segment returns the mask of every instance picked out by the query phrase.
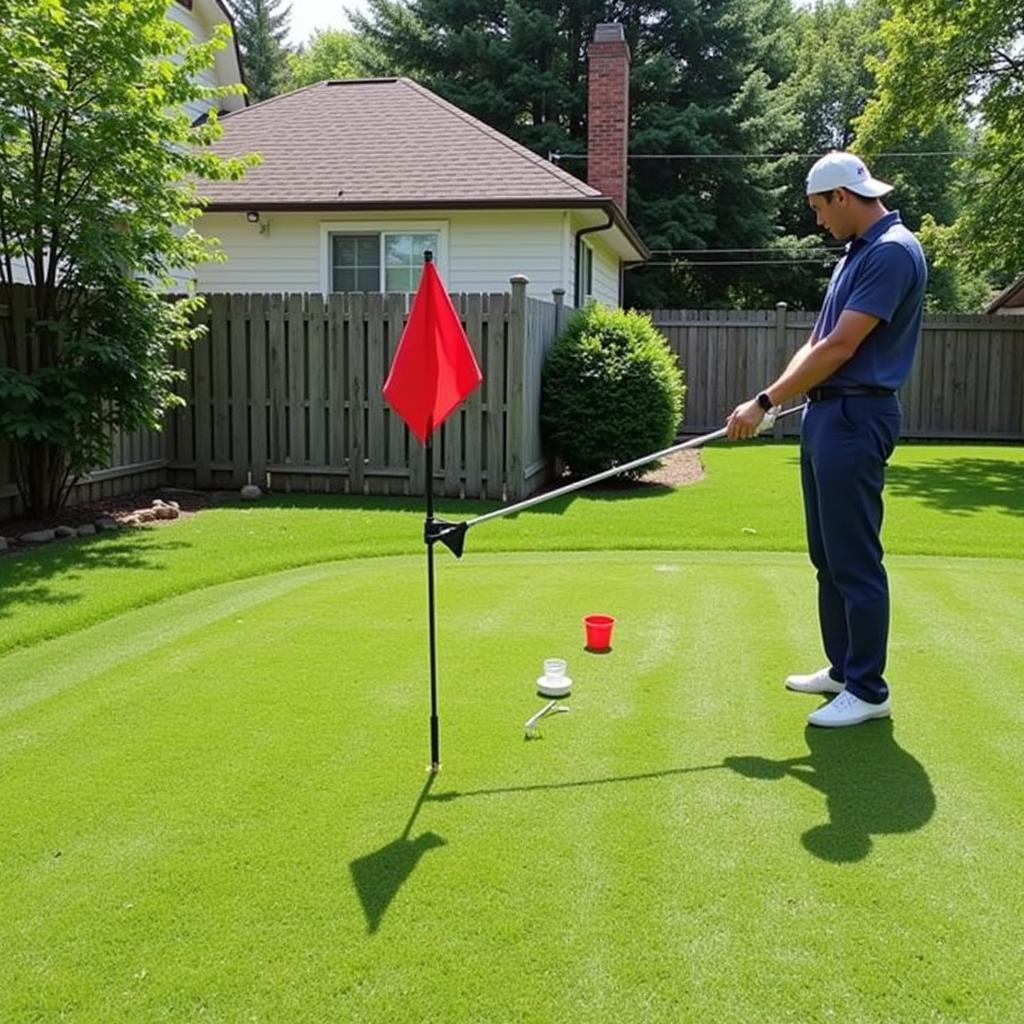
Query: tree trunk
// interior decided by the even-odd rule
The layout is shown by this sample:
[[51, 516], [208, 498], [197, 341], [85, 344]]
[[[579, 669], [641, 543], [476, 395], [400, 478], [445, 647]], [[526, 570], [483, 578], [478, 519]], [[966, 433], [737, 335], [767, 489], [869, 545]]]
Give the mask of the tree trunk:
[[25, 442], [15, 446], [18, 490], [28, 517], [37, 518], [56, 515], [62, 508], [67, 496], [65, 484], [67, 469], [63, 450], [57, 446], [43, 442]]

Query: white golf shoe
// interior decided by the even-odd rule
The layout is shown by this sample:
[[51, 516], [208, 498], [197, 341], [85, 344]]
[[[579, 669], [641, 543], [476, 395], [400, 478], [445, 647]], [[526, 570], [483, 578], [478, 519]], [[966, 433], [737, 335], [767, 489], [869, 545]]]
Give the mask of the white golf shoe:
[[829, 667], [825, 667], [812, 674], [800, 675], [791, 675], [786, 678], [785, 683], [786, 688], [798, 692], [815, 694], [830, 693], [838, 694], [843, 690], [844, 684], [835, 680], [831, 677]]
[[843, 727], [859, 724], [872, 719], [889, 717], [891, 713], [891, 699], [887, 698], [884, 702], [877, 704], [867, 702], [844, 690], [827, 704], [808, 715], [808, 722], [813, 725], [823, 727]]

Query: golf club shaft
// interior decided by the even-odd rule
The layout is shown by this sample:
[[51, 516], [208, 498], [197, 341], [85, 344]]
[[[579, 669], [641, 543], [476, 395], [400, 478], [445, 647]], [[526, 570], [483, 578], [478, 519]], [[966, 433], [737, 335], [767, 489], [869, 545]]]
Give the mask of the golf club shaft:
[[[686, 441], [571, 483], [552, 491], [531, 497], [506, 508], [501, 508], [466, 521], [466, 528], [477, 525], [492, 519], [517, 513], [526, 509], [583, 488], [595, 483], [647, 464], [665, 456], [687, 449], [700, 447], [709, 442], [725, 436], [728, 430], [724, 427], [715, 431]], [[806, 405], [800, 405], [776, 414], [775, 421], [791, 415], [804, 409]]]

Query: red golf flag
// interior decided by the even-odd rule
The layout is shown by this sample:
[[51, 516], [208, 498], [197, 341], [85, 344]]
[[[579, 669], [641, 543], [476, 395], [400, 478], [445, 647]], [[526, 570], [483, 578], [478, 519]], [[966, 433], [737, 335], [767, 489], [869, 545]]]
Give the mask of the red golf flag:
[[432, 261], [427, 259], [407, 324], [399, 343], [383, 392], [384, 397], [424, 445], [431, 432], [442, 423], [482, 380], [482, 375], [460, 321]]

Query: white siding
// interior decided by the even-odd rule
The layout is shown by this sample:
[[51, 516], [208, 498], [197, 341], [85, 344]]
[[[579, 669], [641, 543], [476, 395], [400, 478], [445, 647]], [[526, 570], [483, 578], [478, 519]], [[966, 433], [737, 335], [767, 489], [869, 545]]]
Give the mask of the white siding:
[[[168, 18], [188, 28], [197, 44], [207, 42], [213, 34], [214, 25], [226, 22], [222, 12], [212, 2], [197, 0], [192, 12], [172, 0], [168, 7]], [[198, 77], [201, 84], [210, 87], [221, 85], [237, 84], [241, 81], [233, 42], [217, 52], [214, 66], [203, 70]], [[212, 105], [209, 101], [191, 101], [184, 106], [193, 122], [208, 111]], [[235, 110], [245, 105], [242, 96], [230, 96], [218, 101], [222, 109]]]
[[[212, 32], [200, 22], [193, 11], [189, 11], [172, 0], [169, 6], [167, 15], [170, 20], [183, 25], [191, 31], [194, 40], [198, 43], [207, 42]], [[194, 100], [185, 104], [184, 108], [193, 122], [206, 113], [212, 105], [209, 101]], [[207, 68], [202, 71], [198, 77], [203, 86], [217, 86], [218, 82], [214, 68]]]
[[261, 221], [267, 232], [247, 222], [244, 213], [213, 213], [202, 216], [196, 226], [202, 234], [219, 238], [228, 262], [207, 264], [199, 268], [197, 286], [202, 291], [277, 292], [315, 292], [323, 290], [326, 257], [323, 253], [321, 225], [358, 224], [358, 231], [378, 224], [381, 229], [411, 222], [440, 227], [446, 251], [438, 254], [438, 264], [451, 291], [507, 292], [511, 276], [524, 273], [529, 279], [528, 294], [551, 302], [553, 288], [565, 288], [567, 301], [572, 300], [571, 260], [563, 211], [417, 211], [401, 214], [371, 214], [261, 213]]
[[615, 307], [619, 305], [619, 258], [600, 238], [599, 232], [586, 236], [593, 251], [593, 279], [592, 298], [605, 305]]

